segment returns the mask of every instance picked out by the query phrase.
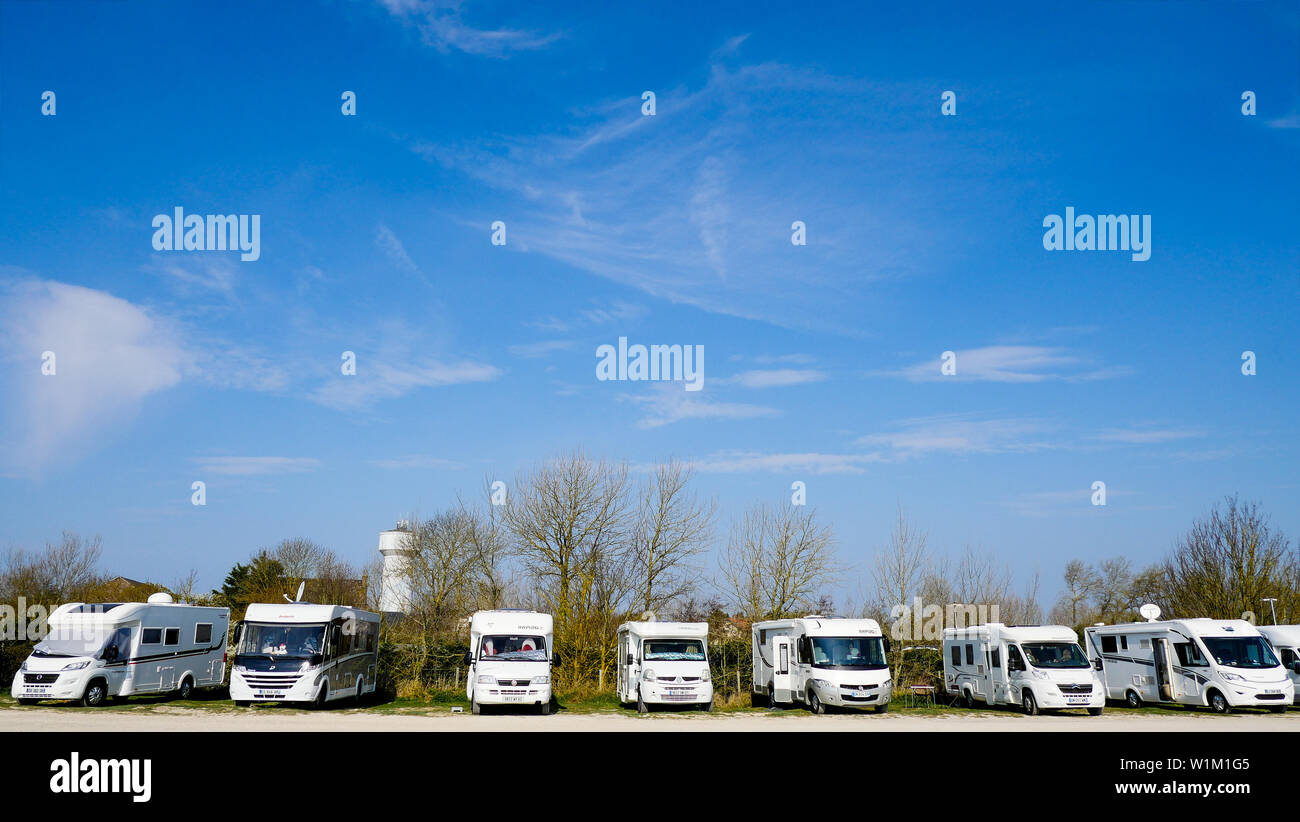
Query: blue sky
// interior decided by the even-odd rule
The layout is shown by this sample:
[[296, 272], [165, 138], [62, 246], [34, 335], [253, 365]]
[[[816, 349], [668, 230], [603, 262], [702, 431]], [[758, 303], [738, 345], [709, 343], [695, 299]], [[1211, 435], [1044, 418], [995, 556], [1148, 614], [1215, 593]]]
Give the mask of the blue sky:
[[[838, 533], [854, 591], [900, 502], [942, 551], [990, 550], [1024, 576], [1039, 570], [1049, 606], [1066, 559], [1123, 556], [1150, 563], [1223, 494], [1259, 499], [1283, 531], [1300, 536], [1295, 434], [1300, 180], [1300, 16], [1294, 3], [1018, 5], [755, 10], [753, 5], [440, 4], [395, 0], [320, 4], [0, 3], [0, 547], [36, 548], [65, 528], [104, 535], [106, 567], [168, 582], [195, 568], [207, 587], [258, 546], [307, 535], [360, 564], [373, 558], [378, 531], [572, 447], [642, 465], [670, 457], [692, 460], [728, 518], [753, 501], [783, 502], [797, 479]], [[596, 347], [628, 341], [705, 347], [705, 387], [595, 380]], [[1152, 255], [1143, 263], [1122, 252], [1045, 251], [1043, 219], [1070, 206], [1080, 213], [1151, 215]], [[151, 219], [180, 205], [189, 213], [261, 214], [260, 254], [154, 251]], [[939, 375], [944, 350], [957, 351], [958, 375]], [[357, 375], [339, 374], [342, 351], [357, 352]], [[1107, 482], [1108, 505], [1089, 504], [1094, 480]], [[207, 506], [190, 505], [192, 481], [207, 483]], [[1256, 351], [1258, 374], [1241, 375], [1242, 351]], [[508, 226], [504, 248], [488, 241], [494, 220]], [[807, 246], [790, 243], [794, 220], [807, 223]], [[356, 92], [357, 116], [341, 115], [343, 91]], [[57, 376], [40, 374], [45, 350], [57, 353]], [[1256, 93], [1257, 115], [1242, 115], [1242, 91]], [[56, 115], [41, 116], [44, 90], [56, 92]], [[939, 111], [946, 90], [957, 94], [956, 117]], [[656, 115], [641, 115], [644, 90], [656, 92]]]

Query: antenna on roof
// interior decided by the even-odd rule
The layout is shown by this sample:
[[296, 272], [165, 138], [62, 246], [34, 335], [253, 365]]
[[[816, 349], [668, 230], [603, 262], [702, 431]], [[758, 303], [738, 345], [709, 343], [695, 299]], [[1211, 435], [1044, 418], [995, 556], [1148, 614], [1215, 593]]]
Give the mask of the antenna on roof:
[[1157, 605], [1150, 603], [1142, 605], [1139, 609], [1139, 613], [1150, 622], [1154, 622], [1158, 620], [1162, 610]]
[[657, 618], [655, 611], [647, 610], [642, 613], [642, 621], [651, 622], [655, 622]]

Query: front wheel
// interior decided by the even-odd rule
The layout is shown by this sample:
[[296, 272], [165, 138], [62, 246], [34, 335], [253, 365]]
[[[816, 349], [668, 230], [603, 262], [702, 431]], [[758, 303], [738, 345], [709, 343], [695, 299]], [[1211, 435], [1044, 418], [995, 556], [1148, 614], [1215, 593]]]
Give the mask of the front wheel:
[[702, 711], [708, 712], [712, 712], [714, 708], [714, 701], [711, 699], [709, 702], [703, 703], [700, 707]]
[[1101, 716], [1104, 711], [1104, 707], [1096, 707], [1094, 708], [1088, 708], [1087, 711], [1090, 716]]
[[38, 699], [26, 698], [18, 698], [17, 701], [19, 705], [36, 705], [39, 701]]
[[98, 707], [103, 704], [107, 696], [107, 691], [106, 686], [102, 680], [95, 680], [88, 685], [81, 700], [81, 704], [85, 707]]
[[638, 689], [637, 698], [637, 711], [641, 714], [649, 714], [649, 706], [644, 700], [640, 691]]
[[318, 692], [312, 704], [312, 708], [316, 710], [321, 710], [325, 707], [328, 697], [328, 684], [324, 684]]
[[1130, 690], [1126, 692], [1126, 704], [1129, 709], [1137, 709], [1142, 707], [1142, 700], [1139, 694], [1136, 691]]
[[875, 713], [880, 714], [887, 713], [889, 707], [889, 703], [885, 703], [875, 706], [874, 709]]
[[1230, 711], [1230, 705], [1224, 696], [1220, 693], [1216, 691], [1211, 694], [1209, 701], [1210, 706], [1214, 713], [1221, 714], [1228, 714]]
[[181, 683], [176, 695], [179, 700], [188, 700], [192, 697], [193, 685], [192, 680], [187, 676]]
[[236, 707], [244, 708], [250, 706], [251, 702], [247, 700], [235, 700], [234, 703]]
[[481, 705], [475, 700], [471, 697], [471, 713], [474, 715], [480, 715], [482, 710]]
[[542, 716], [550, 715], [552, 710], [551, 702], [549, 700], [541, 704], [540, 708], [540, 712]]
[[1023, 692], [1022, 701], [1022, 708], [1025, 715], [1034, 716], [1039, 714], [1039, 709], [1037, 705], [1035, 697], [1031, 691], [1027, 690]]
[[1271, 707], [1270, 709], [1272, 713], [1282, 714], [1287, 712], [1287, 706], [1278, 706], [1276, 707]]
[[825, 715], [825, 707], [815, 691], [809, 691], [808, 695], [809, 707], [812, 713], [816, 715]]

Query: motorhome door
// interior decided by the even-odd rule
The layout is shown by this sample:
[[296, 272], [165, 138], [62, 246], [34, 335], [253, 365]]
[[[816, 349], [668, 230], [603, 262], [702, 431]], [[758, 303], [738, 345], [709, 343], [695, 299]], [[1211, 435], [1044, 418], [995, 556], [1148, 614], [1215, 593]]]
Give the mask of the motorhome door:
[[1160, 699], [1164, 701], [1175, 701], [1172, 686], [1173, 680], [1171, 662], [1166, 639], [1162, 638], [1152, 638], [1152, 647], [1155, 666], [1157, 691]]
[[991, 643], [988, 647], [988, 666], [991, 689], [992, 702], [996, 704], [1010, 702], [1010, 690], [1007, 677], [1003, 646], [998, 643]]
[[773, 682], [773, 699], [779, 702], [789, 702], [793, 701], [792, 693], [794, 689], [794, 644], [790, 636], [775, 636], [772, 641], [773, 663], [774, 667]]

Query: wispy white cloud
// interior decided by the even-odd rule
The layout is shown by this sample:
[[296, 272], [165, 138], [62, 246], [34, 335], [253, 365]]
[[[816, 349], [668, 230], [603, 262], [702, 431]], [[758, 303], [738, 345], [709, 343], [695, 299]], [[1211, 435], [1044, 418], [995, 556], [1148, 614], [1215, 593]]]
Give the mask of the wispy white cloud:
[[228, 257], [206, 254], [161, 254], [155, 254], [145, 270], [170, 282], [182, 292], [211, 292], [229, 297], [234, 293], [238, 280], [238, 264]]
[[753, 370], [742, 372], [732, 377], [716, 381], [722, 383], [733, 384], [752, 389], [795, 386], [824, 381], [827, 377], [824, 371], [809, 369], [768, 369], [766, 370]]
[[801, 453], [767, 453], [744, 451], [726, 451], [689, 460], [691, 467], [702, 473], [745, 473], [756, 472], [818, 474], [862, 474], [867, 466], [882, 461], [878, 454], [830, 454], [813, 452]]
[[398, 458], [370, 460], [370, 464], [381, 469], [392, 470], [421, 469], [458, 469], [462, 467], [460, 463], [453, 461], [426, 455], [410, 455]]
[[1135, 429], [1109, 429], [1095, 434], [1092, 438], [1101, 442], [1139, 445], [1146, 444], [1160, 444], [1175, 441], [1205, 437], [1206, 433], [1203, 429], [1161, 429], [1137, 428]]
[[382, 401], [397, 398], [421, 389], [497, 380], [501, 373], [500, 369], [487, 364], [463, 361], [442, 361], [430, 359], [402, 362], [380, 359], [368, 359], [364, 361], [359, 357], [356, 375], [332, 377], [328, 382], [311, 392], [310, 399], [322, 405], [341, 410], [367, 409]]
[[404, 245], [394, 232], [387, 226], [380, 223], [377, 227], [375, 241], [377, 245], [394, 265], [404, 272], [418, 277], [427, 283], [428, 281], [419, 267], [410, 256]]
[[906, 459], [934, 453], [961, 454], [986, 454], [1033, 451], [1057, 447], [1043, 436], [1051, 427], [1039, 421], [1026, 419], [984, 419], [961, 415], [938, 415], [904, 420], [892, 431], [861, 436], [857, 441], [858, 445], [883, 449], [890, 459]]
[[938, 352], [934, 357], [897, 370], [875, 371], [870, 375], [899, 377], [915, 382], [931, 382], [935, 381], [1033, 383], [1051, 380], [1079, 381], [1111, 378], [1131, 373], [1127, 367], [1100, 367], [1088, 359], [1059, 347], [1020, 345], [997, 345], [955, 351], [955, 374], [945, 375], [941, 372], [941, 358]]
[[642, 428], [655, 428], [685, 420], [718, 419], [737, 420], [773, 416], [779, 413], [776, 409], [749, 404], [711, 400], [704, 396], [704, 392], [687, 392], [680, 383], [658, 383], [653, 385], [645, 395], [626, 395], [622, 398], [644, 407], [646, 414], [636, 425]]
[[474, 55], [503, 58], [517, 51], [529, 51], [544, 48], [559, 39], [560, 33], [540, 33], [521, 29], [501, 28], [479, 28], [465, 22], [461, 3], [454, 0], [379, 0], [380, 4], [393, 16], [416, 27], [425, 43], [445, 52], [459, 51]]
[[[5, 394], [10, 398], [0, 411], [7, 420], [0, 441], [9, 440], [1, 450], [14, 470], [33, 471], [80, 456], [99, 442], [99, 435], [129, 421], [149, 396], [173, 387], [182, 380], [186, 357], [178, 328], [143, 307], [101, 291], [53, 281], [22, 280], [0, 289], [0, 358], [13, 366], [7, 370]], [[55, 375], [42, 375], [43, 353], [53, 352]]]
[[572, 349], [575, 344], [574, 340], [548, 340], [539, 342], [513, 345], [509, 347], [510, 354], [524, 358], [540, 358], [557, 351]]
[[271, 456], [213, 456], [195, 458], [194, 461], [200, 471], [207, 474], [230, 476], [250, 476], [308, 472], [316, 469], [321, 464], [318, 459]]

